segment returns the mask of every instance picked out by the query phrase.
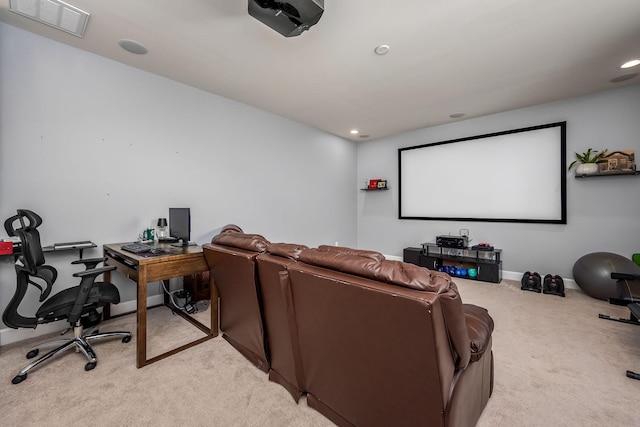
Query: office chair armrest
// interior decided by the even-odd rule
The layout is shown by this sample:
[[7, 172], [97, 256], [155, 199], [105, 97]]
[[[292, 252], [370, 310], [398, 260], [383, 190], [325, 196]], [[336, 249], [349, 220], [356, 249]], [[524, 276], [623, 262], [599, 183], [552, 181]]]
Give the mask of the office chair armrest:
[[73, 274], [74, 277], [78, 277], [83, 278], [87, 276], [97, 276], [105, 272], [115, 270], [117, 266], [107, 266], [103, 267], [91, 269], [90, 269], [79, 272]]
[[93, 269], [99, 264], [105, 261], [106, 261], [106, 257], [102, 257], [100, 258], [94, 258], [82, 259], [76, 260], [71, 263], [73, 265], [80, 264], [84, 264], [87, 270], [92, 269]]
[[638, 274], [617, 273], [613, 272], [615, 273], [611, 273], [611, 278], [617, 280], [635, 280], [640, 281], [640, 275]]
[[73, 307], [70, 312], [68, 318], [70, 323], [75, 324], [80, 318], [84, 307], [92, 293], [97, 292], [99, 288], [98, 287], [94, 288], [95, 281], [97, 276], [105, 272], [115, 270], [116, 266], [107, 266], [99, 268], [86, 270], [73, 274], [74, 277], [80, 277], [81, 279], [80, 288]]

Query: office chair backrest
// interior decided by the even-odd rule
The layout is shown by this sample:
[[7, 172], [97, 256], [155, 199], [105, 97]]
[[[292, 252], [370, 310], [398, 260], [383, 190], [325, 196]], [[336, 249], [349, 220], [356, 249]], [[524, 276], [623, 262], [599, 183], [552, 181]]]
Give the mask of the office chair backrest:
[[[18, 308], [25, 295], [30, 284], [40, 289], [40, 303], [48, 297], [57, 278], [57, 272], [53, 267], [44, 265], [45, 260], [37, 227], [43, 223], [40, 216], [30, 210], [18, 209], [17, 214], [7, 219], [4, 223], [5, 229], [10, 236], [18, 236], [21, 241], [20, 255], [15, 265], [17, 280], [16, 292], [2, 314], [2, 321], [11, 328], [35, 328], [38, 323], [37, 317], [24, 317], [18, 313]], [[40, 284], [33, 280], [40, 279]]]
[[[45, 261], [44, 254], [41, 245], [40, 236], [37, 227], [42, 224], [42, 218], [34, 212], [24, 209], [18, 209], [16, 215], [7, 219], [4, 224], [5, 229], [10, 236], [18, 236], [21, 241], [21, 255], [19, 259], [23, 265], [23, 269], [32, 274], [36, 274], [40, 266], [44, 265]], [[16, 221], [19, 221], [19, 226], [16, 227]]]

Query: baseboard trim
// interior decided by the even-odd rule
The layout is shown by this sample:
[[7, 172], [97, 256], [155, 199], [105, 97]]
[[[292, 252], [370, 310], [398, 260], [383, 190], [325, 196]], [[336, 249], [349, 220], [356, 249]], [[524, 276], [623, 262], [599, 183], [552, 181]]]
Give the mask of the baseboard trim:
[[[35, 329], [18, 329], [6, 328], [0, 330], [0, 346], [2, 346], [21, 341], [41, 336], [63, 331], [69, 326], [64, 320], [56, 322], [40, 325]], [[130, 301], [122, 302], [111, 307], [111, 315], [115, 316], [136, 311], [137, 307], [136, 299]], [[163, 303], [163, 294], [147, 297], [147, 306], [153, 306]]]

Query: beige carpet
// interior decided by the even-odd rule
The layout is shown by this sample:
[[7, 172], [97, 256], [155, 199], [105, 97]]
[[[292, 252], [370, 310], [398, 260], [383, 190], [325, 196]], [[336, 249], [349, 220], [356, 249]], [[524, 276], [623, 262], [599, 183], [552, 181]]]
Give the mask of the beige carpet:
[[[266, 375], [252, 366], [224, 340], [219, 337], [141, 369], [135, 369], [135, 338], [128, 345], [116, 340], [95, 345], [100, 362], [95, 370], [85, 373], [83, 356], [76, 354], [64, 356], [31, 373], [26, 381], [14, 386], [9, 381], [26, 362], [25, 356], [30, 343], [16, 343], [0, 348], [0, 423], [4, 426], [118, 425], [153, 426], [201, 425], [205, 426], [331, 426], [330, 422], [306, 405], [304, 398], [298, 405], [281, 386], [268, 381]], [[640, 369], [640, 327], [598, 319], [598, 312], [628, 317], [627, 310], [589, 297], [576, 290], [567, 290], [567, 298], [521, 291], [516, 283], [504, 281], [498, 285], [457, 279], [463, 301], [486, 307], [494, 318], [496, 326], [493, 337], [495, 362], [495, 381], [494, 392], [477, 426], [640, 426], [639, 398], [640, 382], [625, 377], [625, 369]], [[165, 308], [149, 310], [149, 347], [151, 356], [199, 336], [199, 331]], [[102, 330], [135, 329], [135, 317], [130, 315], [102, 323]]]

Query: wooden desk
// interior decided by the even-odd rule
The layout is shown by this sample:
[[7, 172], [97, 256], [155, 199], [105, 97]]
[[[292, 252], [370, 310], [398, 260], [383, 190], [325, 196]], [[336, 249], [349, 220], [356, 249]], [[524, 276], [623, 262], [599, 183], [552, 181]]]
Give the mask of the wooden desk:
[[[135, 282], [137, 286], [137, 365], [138, 369], [152, 363], [213, 338], [218, 335], [217, 310], [218, 293], [216, 288], [212, 285], [210, 304], [211, 321], [210, 328], [196, 320], [181, 310], [175, 310], [175, 312], [205, 333], [205, 337], [199, 339], [149, 359], [147, 357], [147, 286], [149, 282], [164, 281], [168, 289], [168, 282], [170, 278], [179, 277], [209, 270], [201, 246], [191, 246], [182, 248], [174, 247], [169, 244], [161, 244], [157, 243], [153, 246], [167, 250], [167, 255], [144, 257], [120, 249], [125, 243], [103, 244], [103, 251], [106, 258], [105, 265], [116, 266], [118, 271]], [[110, 272], [106, 272], [103, 277], [106, 282], [111, 281]], [[109, 308], [105, 307], [104, 317], [109, 319], [110, 313]], [[165, 293], [165, 306], [168, 301]]]

